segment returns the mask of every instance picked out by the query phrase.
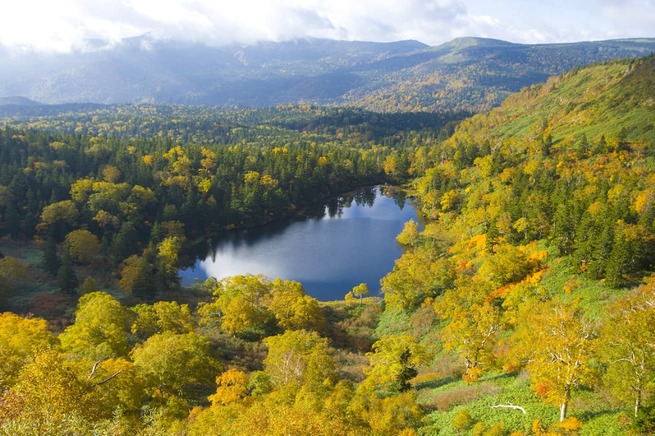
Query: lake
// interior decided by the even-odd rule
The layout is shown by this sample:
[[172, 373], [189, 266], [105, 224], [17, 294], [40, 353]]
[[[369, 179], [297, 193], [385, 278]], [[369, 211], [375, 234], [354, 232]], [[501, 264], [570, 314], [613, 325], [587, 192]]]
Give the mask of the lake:
[[193, 267], [179, 270], [183, 285], [189, 285], [196, 279], [204, 280], [208, 277], [224, 278], [228, 276], [251, 273], [301, 282], [309, 295], [323, 301], [343, 299], [346, 293], [364, 281], [374, 295], [380, 290], [380, 281], [393, 267], [394, 261], [402, 255], [402, 247], [394, 240], [409, 219], [418, 221], [416, 211], [411, 201], [405, 200], [403, 191], [381, 187], [365, 189], [333, 199], [316, 216], [280, 223], [275, 223], [252, 229], [227, 232], [217, 239], [208, 242], [206, 253], [199, 255]]

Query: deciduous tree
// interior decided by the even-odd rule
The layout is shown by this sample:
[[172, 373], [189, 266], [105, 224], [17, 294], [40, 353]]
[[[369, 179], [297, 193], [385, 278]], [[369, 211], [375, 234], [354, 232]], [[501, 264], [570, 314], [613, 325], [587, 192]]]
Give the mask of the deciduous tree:
[[55, 346], [56, 340], [47, 328], [46, 320], [35, 318], [24, 318], [9, 312], [0, 314], [0, 359], [3, 363], [0, 367], [0, 392], [14, 384], [20, 369], [27, 364], [38, 350], [46, 350]]
[[66, 246], [72, 259], [77, 262], [84, 263], [90, 263], [98, 253], [100, 248], [100, 242], [97, 236], [87, 230], [79, 229], [71, 232], [66, 235]]
[[152, 305], [146, 304], [141, 304], [130, 309], [136, 314], [136, 318], [132, 324], [131, 329], [132, 333], [143, 338], [147, 338], [157, 333], [170, 332], [181, 334], [193, 332], [195, 326], [191, 312], [188, 305], [175, 302], [158, 301]]
[[598, 379], [598, 373], [592, 363], [598, 349], [598, 342], [596, 338], [597, 324], [585, 317], [577, 301], [567, 302], [553, 300], [547, 302], [534, 304], [529, 308], [525, 307], [513, 338], [513, 352], [523, 354], [526, 369], [530, 375], [535, 393], [545, 398], [548, 402], [559, 405], [560, 411], [560, 422], [565, 420], [573, 391], [583, 385], [594, 385]]
[[46, 349], [35, 356], [34, 360], [27, 364], [20, 373], [14, 386], [0, 397], [0, 403], [4, 405], [0, 409], [0, 424], [7, 421], [13, 421], [14, 428], [20, 428], [27, 434], [63, 434], [70, 431], [74, 424], [83, 425], [83, 421], [93, 419], [96, 411], [95, 405], [87, 401], [87, 395], [91, 388], [91, 384], [78, 379], [75, 373], [66, 362], [56, 351]]
[[104, 292], [93, 292], [80, 297], [75, 315], [75, 323], [67, 328], [59, 337], [63, 349], [78, 355], [88, 357], [92, 359], [104, 359], [108, 358], [126, 356], [128, 351], [127, 340], [127, 323], [125, 310], [121, 304], [110, 295]]
[[490, 292], [494, 289], [491, 283], [480, 280], [474, 280], [462, 274], [457, 280], [455, 288], [446, 292], [442, 297], [435, 300], [434, 306], [436, 313], [444, 319], [451, 321], [442, 329], [441, 337], [444, 342], [444, 347], [459, 354], [463, 360], [465, 371], [463, 378], [468, 381], [476, 381], [482, 374], [493, 366], [494, 360], [494, 348], [502, 325], [500, 308], [489, 299]]
[[64, 200], [59, 202], [53, 203], [43, 208], [41, 215], [42, 224], [48, 226], [60, 221], [64, 222], [70, 225], [74, 225], [79, 215], [79, 213], [72, 200]]
[[655, 323], [655, 277], [650, 277], [647, 282], [636, 290], [624, 296], [611, 305], [607, 310], [607, 315], [602, 326], [600, 340], [601, 345], [600, 358], [607, 364], [608, 368], [604, 376], [605, 381], [609, 385], [619, 398], [631, 401], [634, 405], [634, 417], [638, 416], [641, 405], [651, 392], [649, 386], [655, 375], [655, 355], [653, 351], [655, 344], [655, 332], [652, 327]]
[[132, 352], [133, 360], [139, 374], [145, 377], [151, 393], [155, 396], [167, 397], [172, 395], [182, 398], [188, 397], [190, 390], [212, 383], [219, 369], [219, 364], [213, 357], [211, 353], [211, 344], [208, 339], [195, 333], [176, 334], [172, 332], [165, 332], [151, 336], [142, 344], [137, 346]]
[[216, 382], [217, 388], [215, 393], [208, 397], [209, 400], [214, 406], [219, 405], [224, 405], [241, 401], [247, 394], [248, 376], [244, 372], [231, 368], [216, 378]]
[[418, 241], [420, 234], [419, 230], [419, 226], [417, 222], [413, 220], [408, 220], [404, 225], [403, 229], [396, 239], [400, 244], [411, 247], [415, 246]]
[[175, 286], [178, 282], [178, 265], [179, 251], [181, 248], [181, 241], [179, 237], [174, 236], [164, 238], [157, 248], [157, 257], [159, 264], [159, 269], [162, 274], [163, 281], [162, 285], [169, 289]]
[[427, 363], [429, 359], [429, 354], [424, 346], [417, 342], [416, 337], [406, 334], [383, 337], [373, 344], [371, 353], [366, 353], [370, 361], [369, 367], [365, 371], [367, 378], [363, 385], [370, 388], [379, 386], [395, 392], [405, 392], [411, 387], [410, 380], [415, 377], [420, 366]]
[[362, 304], [362, 300], [363, 296], [368, 295], [370, 291], [366, 283], [360, 283], [360, 284], [352, 288], [352, 295], [358, 298], [359, 298], [360, 305]]
[[29, 281], [30, 279], [27, 265], [15, 258], [10, 256], [0, 258], [0, 307], [3, 302], [3, 298], [7, 296], [14, 288]]
[[272, 297], [270, 301], [269, 309], [275, 317], [279, 326], [285, 329], [299, 330], [300, 329], [322, 331], [324, 328], [325, 318], [319, 307], [317, 299], [307, 296], [304, 289], [300, 283], [292, 281], [284, 281], [280, 279], [276, 279], [271, 284], [271, 291]]
[[243, 333], [249, 330], [262, 332], [274, 316], [268, 309], [271, 297], [271, 289], [270, 282], [262, 276], [246, 275], [226, 277], [218, 282], [213, 294], [215, 298], [209, 303], [199, 305], [199, 312], [202, 324], [208, 325], [219, 323], [220, 327], [231, 334]]
[[292, 383], [298, 387], [303, 384], [310, 360], [328, 367], [332, 361], [331, 354], [327, 339], [319, 337], [318, 333], [301, 330], [294, 331], [290, 330], [281, 335], [273, 336], [264, 339], [264, 344], [269, 348], [264, 363], [265, 372], [269, 373], [275, 386], [280, 387]]
[[93, 361], [84, 359], [76, 363], [78, 375], [92, 385], [88, 397], [89, 401], [93, 403], [98, 412], [99, 418], [110, 419], [118, 411], [125, 415], [132, 416], [138, 414], [143, 403], [144, 397], [145, 380], [138, 374], [134, 364], [124, 358]]

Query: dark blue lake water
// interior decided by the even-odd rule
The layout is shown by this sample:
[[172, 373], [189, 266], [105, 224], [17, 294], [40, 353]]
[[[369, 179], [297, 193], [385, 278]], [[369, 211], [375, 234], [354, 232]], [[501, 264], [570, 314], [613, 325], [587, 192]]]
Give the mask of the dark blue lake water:
[[301, 282], [309, 295], [323, 301], [342, 299], [347, 292], [360, 283], [366, 282], [373, 295], [380, 290], [380, 280], [393, 268], [394, 262], [402, 253], [402, 249], [395, 239], [402, 229], [405, 222], [411, 219], [417, 220], [416, 210], [410, 201], [405, 201], [403, 192], [376, 187], [359, 191], [353, 194], [340, 197], [330, 202], [318, 216], [284, 223], [276, 223], [253, 229], [229, 232], [217, 239], [208, 243], [207, 255], [197, 259], [194, 266], [180, 271], [183, 285], [193, 284], [194, 279], [205, 279], [212, 276], [220, 279], [228, 276], [251, 273]]

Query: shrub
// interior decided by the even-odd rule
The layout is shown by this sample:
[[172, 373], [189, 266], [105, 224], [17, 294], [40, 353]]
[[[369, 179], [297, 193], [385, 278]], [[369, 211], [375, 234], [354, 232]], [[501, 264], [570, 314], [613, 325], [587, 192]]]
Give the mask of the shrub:
[[470, 413], [466, 408], [457, 413], [454, 418], [452, 424], [454, 428], [462, 432], [467, 430], [471, 426], [472, 422], [472, 418]]
[[487, 424], [482, 421], [478, 421], [473, 427], [471, 432], [473, 436], [483, 436], [486, 432], [488, 428]]
[[566, 433], [577, 433], [582, 427], [582, 422], [578, 419], [574, 417], [567, 417], [564, 421], [554, 424], [553, 427], [554, 428], [563, 430]]
[[504, 436], [506, 433], [505, 424], [501, 423], [498, 423], [491, 427], [485, 434], [485, 436]]

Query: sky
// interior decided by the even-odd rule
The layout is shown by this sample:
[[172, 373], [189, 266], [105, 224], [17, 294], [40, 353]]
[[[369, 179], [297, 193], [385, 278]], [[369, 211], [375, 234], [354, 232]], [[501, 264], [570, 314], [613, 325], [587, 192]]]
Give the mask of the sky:
[[149, 34], [152, 38], [193, 41], [214, 45], [237, 43], [247, 44], [265, 40], [280, 41], [306, 37], [383, 42], [413, 39], [435, 46], [461, 36], [489, 37], [520, 43], [552, 43], [639, 37], [655, 37], [655, 0], [415, 0], [17, 0], [6, 0], [0, 3], [0, 45], [30, 50], [63, 52], [86, 48], [90, 39], [99, 39], [115, 45], [125, 38]]

